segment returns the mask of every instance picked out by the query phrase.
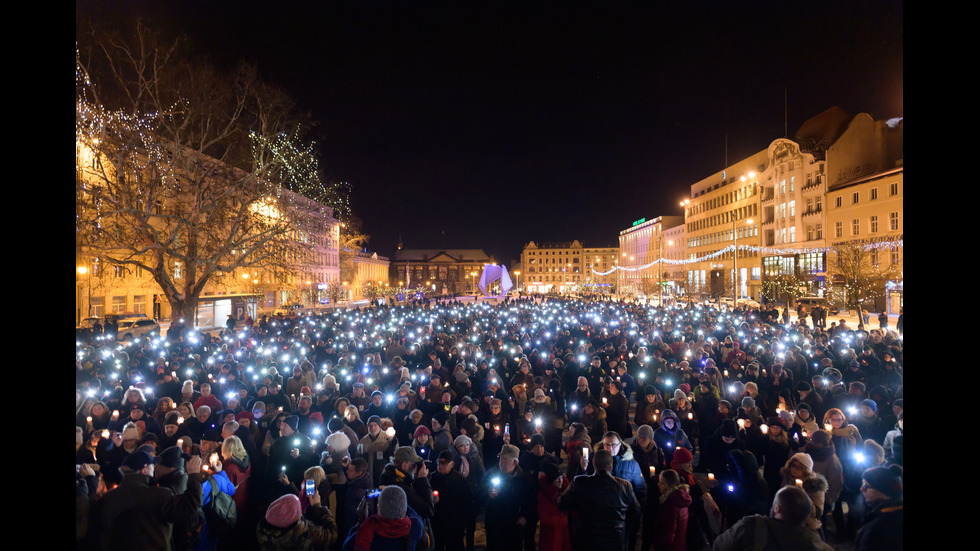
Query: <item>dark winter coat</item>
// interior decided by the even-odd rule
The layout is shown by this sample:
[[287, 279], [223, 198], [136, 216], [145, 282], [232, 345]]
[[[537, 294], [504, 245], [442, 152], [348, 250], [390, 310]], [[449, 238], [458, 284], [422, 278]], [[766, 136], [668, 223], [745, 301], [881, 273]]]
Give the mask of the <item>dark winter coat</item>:
[[106, 551], [140, 549], [166, 551], [170, 550], [172, 523], [188, 521], [195, 517], [202, 505], [202, 474], [188, 475], [186, 492], [176, 496], [169, 488], [150, 486], [150, 478], [140, 473], [129, 473], [124, 476], [121, 484], [109, 492], [94, 504], [91, 511], [90, 535], [100, 548]]
[[641, 507], [629, 483], [608, 473], [600, 473], [593, 475], [582, 475], [575, 477], [570, 488], [558, 498], [558, 509], [576, 512], [573, 549], [585, 551], [620, 551], [625, 547], [626, 521], [628, 513], [639, 515]]
[[255, 531], [260, 551], [328, 551], [333, 543], [337, 538], [337, 526], [328, 508], [318, 505], [309, 506], [301, 519], [286, 528], [278, 528], [268, 523], [265, 519], [261, 520]]

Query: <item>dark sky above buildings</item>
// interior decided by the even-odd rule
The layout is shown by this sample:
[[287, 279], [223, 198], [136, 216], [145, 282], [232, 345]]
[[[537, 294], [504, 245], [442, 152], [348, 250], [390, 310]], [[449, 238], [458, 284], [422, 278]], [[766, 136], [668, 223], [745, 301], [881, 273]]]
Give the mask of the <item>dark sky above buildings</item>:
[[619, 232], [637, 219], [683, 214], [678, 205], [693, 183], [793, 132], [807, 119], [837, 104], [851, 115], [866, 111], [879, 120], [903, 115], [903, 2], [887, 1], [546, 2], [542, 1], [331, 1], [279, 2], [250, 0], [143, 1], [77, 0], [76, 11], [120, 19], [139, 12], [151, 25], [184, 32], [220, 66], [242, 59], [256, 63], [264, 77], [286, 88], [317, 120], [325, 175], [352, 183], [354, 212], [363, 219], [371, 250], [390, 256], [400, 235], [406, 248], [482, 248], [504, 263], [516, 258], [527, 241], [581, 241], [587, 246], [616, 246]]

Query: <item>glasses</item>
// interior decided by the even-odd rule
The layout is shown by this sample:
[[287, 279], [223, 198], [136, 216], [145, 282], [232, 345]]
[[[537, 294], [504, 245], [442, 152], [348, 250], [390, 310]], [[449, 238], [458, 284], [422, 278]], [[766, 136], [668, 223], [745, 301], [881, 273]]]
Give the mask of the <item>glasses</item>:
[[843, 418], [839, 417], [832, 417], [828, 419], [830, 420], [828, 421], [837, 422], [843, 422]]

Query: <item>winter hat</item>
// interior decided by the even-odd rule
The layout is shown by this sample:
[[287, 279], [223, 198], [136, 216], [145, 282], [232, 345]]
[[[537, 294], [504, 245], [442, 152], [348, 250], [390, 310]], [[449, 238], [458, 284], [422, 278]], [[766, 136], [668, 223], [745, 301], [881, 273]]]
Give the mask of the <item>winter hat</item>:
[[194, 389], [193, 386], [193, 382], [189, 380], [185, 380], [182, 386], [182, 394], [193, 394]]
[[252, 412], [244, 411], [237, 413], [235, 420], [240, 421], [241, 419], [246, 418], [250, 420], [250, 421], [254, 421], [255, 417]]
[[889, 498], [901, 498], [903, 495], [903, 471], [901, 466], [895, 465], [888, 467], [873, 467], [866, 470], [862, 475], [863, 480], [872, 488], [887, 495]]
[[814, 462], [812, 458], [809, 454], [800, 452], [795, 454], [791, 456], [787, 462], [787, 466], [794, 460], [805, 466], [808, 471], [813, 471]]
[[811, 391], [812, 389], [811, 385], [808, 382], [804, 381], [800, 381], [796, 386], [796, 390], [799, 391]]
[[205, 431], [201, 437], [201, 440], [203, 440], [220, 443], [224, 441], [221, 435], [221, 431], [215, 428], [212, 428]]
[[271, 503], [266, 512], [265, 517], [266, 522], [278, 528], [286, 528], [297, 522], [303, 516], [299, 499], [295, 494], [286, 494]]
[[123, 467], [126, 467], [135, 472], [141, 471], [145, 467], [153, 462], [153, 458], [146, 452], [141, 450], [137, 450], [127, 456], [123, 462]]
[[724, 419], [721, 424], [719, 429], [721, 436], [726, 437], [733, 438], [737, 436], [737, 426], [734, 420], [730, 419]]
[[520, 450], [516, 446], [509, 444], [505, 444], [498, 455], [501, 458], [513, 460], [518, 460], [520, 455]]
[[429, 428], [423, 425], [421, 425], [416, 428], [413, 435], [413, 438], [417, 438], [423, 434], [431, 436], [431, 432]]
[[677, 447], [674, 452], [671, 463], [671, 468], [675, 470], [680, 465], [693, 462], [693, 455], [690, 451], [683, 447]]
[[637, 430], [637, 437], [643, 437], [649, 440], [653, 440], [654, 436], [654, 432], [653, 428], [649, 425], [641, 425]]
[[396, 464], [404, 462], [411, 462], [416, 463], [423, 460], [416, 452], [414, 448], [410, 446], [401, 446], [396, 448], [393, 457]]
[[327, 430], [331, 433], [341, 431], [344, 426], [343, 420], [335, 416], [331, 417], [327, 424]]
[[544, 437], [540, 434], [535, 434], [530, 438], [530, 442], [528, 448], [530, 449], [537, 445], [545, 446]]
[[311, 426], [316, 425], [323, 426], [324, 422], [323, 421], [323, 415], [320, 411], [316, 411], [311, 413], [308, 420]]
[[388, 485], [382, 491], [378, 499], [378, 514], [381, 518], [388, 519], [401, 519], [405, 517], [407, 510], [407, 496], [402, 488], [396, 485]]
[[473, 442], [471, 438], [465, 435], [458, 435], [454, 441], [454, 447], [458, 448], [462, 446], [472, 446]]
[[154, 460], [154, 464], [161, 465], [175, 469], [180, 470], [184, 468], [184, 460], [182, 451], [179, 446], [171, 446], [161, 452]]
[[127, 423], [122, 432], [122, 440], [138, 440], [140, 436], [139, 434], [139, 430], [135, 424], [131, 423]]
[[[686, 396], [690, 391], [690, 384], [686, 383], [684, 383], [678, 386], [678, 390], [682, 390], [685, 395]], [[676, 390], [675, 392], [675, 398], [676, 396]]]
[[541, 470], [545, 475], [549, 483], [551, 483], [561, 475], [561, 471], [560, 466], [551, 461], [544, 461]]
[[366, 425], [370, 425], [372, 423], [377, 423], [380, 427], [381, 423], [381, 418], [377, 415], [373, 415], [368, 418]]
[[753, 398], [749, 396], [744, 396], [741, 402], [741, 407], [745, 409], [750, 409], [756, 406], [755, 402]]
[[875, 401], [871, 399], [866, 399], [862, 401], [860, 405], [869, 407], [873, 412], [877, 412], [877, 405]]
[[327, 446], [335, 452], [345, 450], [350, 446], [350, 439], [344, 432], [334, 432], [327, 437], [326, 442]]

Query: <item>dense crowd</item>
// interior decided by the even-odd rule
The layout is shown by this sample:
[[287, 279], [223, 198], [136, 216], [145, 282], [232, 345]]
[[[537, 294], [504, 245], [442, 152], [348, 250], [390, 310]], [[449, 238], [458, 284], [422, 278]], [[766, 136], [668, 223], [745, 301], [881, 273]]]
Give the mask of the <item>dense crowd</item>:
[[123, 341], [96, 332], [80, 336], [76, 350], [76, 549], [246, 550], [255, 549], [440, 549], [473, 551], [477, 521], [482, 519], [488, 550], [564, 550], [805, 549], [845, 542], [859, 549], [902, 548], [903, 381], [903, 327], [889, 328], [887, 316], [874, 329], [815, 314], [812, 325], [777, 308], [656, 307], [598, 299], [554, 299], [538, 297], [498, 302], [426, 302], [335, 311], [310, 316], [268, 317], [211, 335], [174, 323], [165, 334]]

